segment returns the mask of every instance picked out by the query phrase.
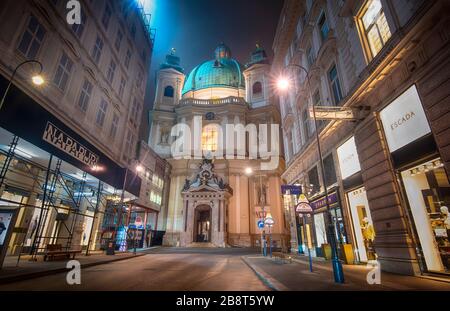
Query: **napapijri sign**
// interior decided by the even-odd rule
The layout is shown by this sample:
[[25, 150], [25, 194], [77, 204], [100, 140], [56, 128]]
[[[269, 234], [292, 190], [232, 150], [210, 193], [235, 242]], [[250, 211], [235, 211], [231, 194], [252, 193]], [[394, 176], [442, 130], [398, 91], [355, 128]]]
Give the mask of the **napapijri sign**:
[[93, 167], [97, 165], [99, 158], [99, 156], [94, 153], [60, 129], [50, 122], [47, 123], [42, 139], [47, 142], [68, 154], [76, 159], [89, 166]]

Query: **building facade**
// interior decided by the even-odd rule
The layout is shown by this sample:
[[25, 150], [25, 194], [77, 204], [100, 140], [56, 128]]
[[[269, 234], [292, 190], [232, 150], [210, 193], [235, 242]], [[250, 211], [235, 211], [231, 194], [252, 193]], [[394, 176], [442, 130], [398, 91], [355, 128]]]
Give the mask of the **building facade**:
[[[148, 24], [148, 17], [136, 3], [128, 1], [81, 1], [81, 22], [72, 25], [67, 22], [67, 1], [2, 1], [0, 8], [1, 89], [5, 90], [15, 69], [22, 62], [29, 61], [18, 68], [0, 113], [1, 137], [1, 208], [7, 220], [15, 213], [16, 221], [10, 225], [13, 231], [9, 244], [1, 246], [10, 254], [29, 253], [37, 254], [43, 252], [48, 244], [58, 244], [68, 248], [99, 249], [117, 228], [126, 224], [127, 211], [134, 202], [138, 202], [145, 190], [135, 169], [138, 158], [139, 127], [141, 123], [145, 89], [153, 47], [153, 37]], [[45, 83], [37, 88], [28, 80], [39, 68], [40, 62]]]
[[[205, 61], [196, 67], [186, 76], [178, 58], [173, 52], [169, 54], [157, 74], [157, 87], [154, 105], [151, 115], [152, 124], [149, 141], [150, 147], [171, 164], [170, 187], [164, 244], [175, 246], [191, 246], [206, 245], [214, 247], [241, 246], [261, 246], [263, 229], [257, 228], [257, 223], [264, 213], [271, 213], [275, 223], [271, 230], [274, 246], [278, 248], [287, 246], [289, 238], [285, 213], [281, 199], [281, 174], [284, 163], [279, 154], [275, 154], [277, 161], [275, 167], [263, 170], [260, 164], [268, 160], [257, 155], [250, 156], [250, 144], [256, 144], [257, 134], [250, 130], [264, 124], [279, 124], [279, 112], [269, 87], [270, 66], [264, 50], [259, 46], [252, 54], [251, 60], [245, 67], [232, 57], [230, 49], [222, 43], [216, 49], [212, 60]], [[184, 140], [184, 154], [177, 154], [177, 141], [182, 135], [178, 131], [176, 124], [187, 126], [193, 131]], [[244, 133], [226, 132], [227, 125], [240, 126]], [[225, 147], [230, 141], [234, 143], [235, 138], [244, 144], [235, 143], [227, 152]], [[259, 142], [270, 140], [271, 132], [265, 132], [267, 136], [259, 137]], [[248, 132], [249, 143], [239, 139], [247, 137]], [[278, 144], [279, 138], [274, 130]]]
[[[449, 1], [324, 1], [286, 1], [279, 23], [274, 44], [274, 71], [287, 73], [292, 81], [290, 90], [280, 96], [280, 102], [287, 169], [283, 177], [288, 184], [300, 184], [315, 210], [312, 220], [304, 219], [295, 213], [296, 196], [285, 196], [286, 201], [291, 207], [291, 249], [303, 252], [308, 241], [305, 232], [311, 228], [313, 249], [325, 248], [328, 234], [322, 234], [326, 225], [321, 215], [324, 199], [324, 186], [328, 189], [336, 231], [338, 235], [343, 259], [353, 262], [367, 262], [377, 259], [382, 270], [406, 274], [434, 273], [449, 274], [449, 177], [450, 170], [449, 101]], [[340, 119], [319, 121], [316, 129], [310, 113], [312, 105], [330, 111], [349, 111], [356, 117], [351, 122]], [[325, 169], [321, 171], [313, 132], [319, 130]], [[308, 71], [307, 75], [295, 65], [301, 65]], [[321, 184], [320, 174], [324, 174], [326, 185]], [[353, 251], [345, 252], [349, 244]]]

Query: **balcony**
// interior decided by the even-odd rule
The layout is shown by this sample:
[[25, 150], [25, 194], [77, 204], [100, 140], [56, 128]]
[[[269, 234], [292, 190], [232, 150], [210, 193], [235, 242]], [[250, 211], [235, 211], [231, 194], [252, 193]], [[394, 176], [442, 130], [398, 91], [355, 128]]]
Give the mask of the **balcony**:
[[240, 97], [225, 97], [227, 98], [211, 99], [204, 99], [188, 98], [182, 99], [180, 100], [180, 104], [181, 106], [186, 105], [212, 105], [231, 104], [244, 105], [248, 105], [244, 99]]

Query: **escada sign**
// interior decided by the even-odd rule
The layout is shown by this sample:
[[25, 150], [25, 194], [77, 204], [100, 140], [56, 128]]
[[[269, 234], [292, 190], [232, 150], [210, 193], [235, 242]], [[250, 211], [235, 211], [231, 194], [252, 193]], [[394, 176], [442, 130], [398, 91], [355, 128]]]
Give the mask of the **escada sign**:
[[380, 117], [383, 125], [384, 131], [390, 152], [393, 152], [426, 135], [431, 132], [418, 92], [414, 84], [390, 104], [380, 112]]
[[415, 115], [414, 111], [411, 111], [407, 113], [401, 118], [400, 118], [396, 121], [391, 124], [391, 129], [394, 130], [403, 125], [414, 117], [415, 117], [416, 113]]
[[91, 167], [94, 167], [98, 164], [99, 156], [92, 152], [87, 148], [67, 134], [50, 122], [47, 123], [42, 139], [47, 142], [68, 154], [83, 163]]

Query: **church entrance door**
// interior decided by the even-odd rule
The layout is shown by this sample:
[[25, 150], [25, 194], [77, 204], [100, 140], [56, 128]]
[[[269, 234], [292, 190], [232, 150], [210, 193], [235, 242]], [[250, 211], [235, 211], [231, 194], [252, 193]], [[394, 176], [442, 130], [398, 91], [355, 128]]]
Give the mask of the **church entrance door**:
[[211, 242], [211, 210], [210, 206], [206, 205], [201, 205], [196, 208], [195, 215], [194, 239], [197, 242]]

